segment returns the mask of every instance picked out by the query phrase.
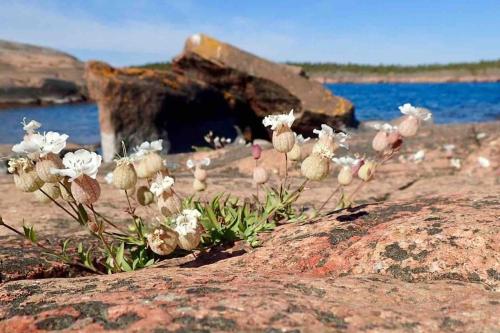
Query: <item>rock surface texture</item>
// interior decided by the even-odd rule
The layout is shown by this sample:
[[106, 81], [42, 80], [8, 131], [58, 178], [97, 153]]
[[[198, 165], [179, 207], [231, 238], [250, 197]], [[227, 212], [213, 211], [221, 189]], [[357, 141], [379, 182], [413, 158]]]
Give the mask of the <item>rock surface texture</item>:
[[47, 48], [0, 40], [0, 106], [23, 104], [43, 104], [73, 102], [84, 100], [86, 95], [85, 83], [83, 79], [84, 69], [84, 64], [74, 57], [59, 51]]
[[320, 124], [326, 122], [336, 126], [355, 125], [353, 106], [349, 101], [333, 95], [319, 83], [311, 81], [296, 67], [273, 63], [204, 35], [195, 35], [188, 39], [184, 52], [174, 60], [173, 69], [166, 71], [131, 69], [114, 69], [105, 64], [92, 62], [86, 65], [86, 79], [90, 97], [96, 101], [99, 108], [104, 156], [105, 160], [110, 160], [119, 147], [120, 141], [124, 139], [127, 143], [136, 144], [143, 141], [161, 138], [168, 142], [172, 152], [187, 151], [193, 145], [203, 144], [203, 136], [211, 130], [217, 135], [235, 138], [239, 134], [251, 138], [268, 138], [268, 133], [260, 122], [265, 115], [288, 112], [293, 108], [297, 115], [296, 130], [307, 134]]
[[[151, 268], [136, 272], [109, 276], [83, 276], [62, 278], [76, 274], [65, 266], [44, 262], [30, 246], [0, 229], [0, 257], [2, 272], [0, 286], [0, 332], [34, 332], [57, 331], [82, 332], [116, 331], [139, 332], [483, 332], [498, 332], [500, 328], [500, 221], [499, 122], [484, 124], [424, 127], [418, 136], [405, 142], [401, 154], [404, 158], [395, 160], [383, 166], [373, 182], [360, 194], [357, 208], [332, 214], [334, 201], [325, 207], [326, 216], [299, 223], [286, 223], [262, 237], [262, 246], [254, 249], [243, 243], [213, 249], [205, 253], [173, 256]], [[251, 196], [251, 172], [254, 162], [248, 147], [224, 149], [207, 153], [183, 154], [168, 157], [169, 162], [176, 167], [176, 191], [183, 196], [191, 194], [192, 176], [183, 166], [187, 158], [210, 156], [214, 159], [208, 171], [208, 197], [220, 191], [230, 191], [242, 197]], [[54, 208], [35, 203], [28, 194], [14, 191], [11, 177], [0, 175], [0, 211], [4, 219], [20, 228], [23, 216], [27, 223], [36, 223], [40, 239], [49, 239], [53, 244], [63, 233], [78, 238], [86, 234]], [[97, 208], [118, 223], [124, 223], [126, 200], [108, 185], [103, 185], [103, 194]], [[299, 202], [306, 207], [318, 206], [337, 184], [332, 174], [325, 181], [310, 185]], [[260, 164], [272, 171], [271, 182], [275, 185], [282, 177], [278, 155], [270, 150], [264, 150]], [[359, 131], [351, 141], [351, 150], [369, 153], [370, 139], [375, 133]], [[454, 158], [462, 160], [462, 169], [453, 169], [442, 144], [455, 144]], [[422, 148], [426, 151], [424, 162], [410, 162], [412, 154]], [[20, 201], [29, 203], [38, 214], [25, 215]], [[295, 185], [303, 181], [292, 167], [288, 180]], [[492, 162], [488, 168], [481, 167], [477, 160], [481, 155]], [[477, 133], [484, 133], [483, 139], [477, 140]]]

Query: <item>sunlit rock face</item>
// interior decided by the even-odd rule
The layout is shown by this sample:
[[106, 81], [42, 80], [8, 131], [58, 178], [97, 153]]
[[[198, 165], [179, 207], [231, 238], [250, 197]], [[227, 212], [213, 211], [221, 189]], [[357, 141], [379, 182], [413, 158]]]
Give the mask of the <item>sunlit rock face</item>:
[[105, 160], [112, 159], [122, 139], [130, 146], [146, 140], [163, 139], [171, 152], [187, 151], [194, 145], [203, 144], [203, 136], [211, 130], [219, 135], [233, 138], [240, 134], [248, 140], [254, 138], [268, 138], [268, 133], [261, 124], [261, 119], [268, 114], [289, 112], [293, 108], [297, 116], [296, 131], [308, 134], [321, 123], [328, 122], [337, 126], [355, 125], [352, 103], [334, 95], [320, 84], [309, 80], [300, 69], [271, 62], [204, 35], [194, 35], [187, 40], [184, 52], [174, 60], [172, 69], [163, 71], [129, 68], [119, 70], [101, 62], [89, 62], [86, 66], [86, 81], [91, 98], [97, 102], [99, 108], [102, 144]]

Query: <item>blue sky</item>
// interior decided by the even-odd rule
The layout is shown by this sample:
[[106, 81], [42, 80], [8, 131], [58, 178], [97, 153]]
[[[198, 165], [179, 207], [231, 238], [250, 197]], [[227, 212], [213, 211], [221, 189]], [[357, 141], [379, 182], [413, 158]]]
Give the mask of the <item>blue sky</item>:
[[189, 0], [74, 0], [18, 1], [0, 0], [0, 38], [53, 47], [70, 53], [83, 60], [98, 59], [117, 65], [126, 65], [169, 60], [181, 51], [185, 40], [191, 34], [203, 32], [270, 59], [278, 61], [324, 61], [375, 64], [407, 64], [440, 63], [500, 59], [500, 0], [372, 0], [314, 1], [254, 0], [250, 1], [212, 0], [199, 1]]

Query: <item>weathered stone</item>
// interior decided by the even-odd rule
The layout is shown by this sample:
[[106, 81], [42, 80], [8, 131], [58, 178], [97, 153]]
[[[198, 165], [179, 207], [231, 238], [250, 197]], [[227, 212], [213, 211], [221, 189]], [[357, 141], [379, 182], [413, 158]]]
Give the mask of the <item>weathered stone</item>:
[[[90, 95], [98, 104], [100, 117], [102, 146], [105, 160], [111, 160], [120, 147], [120, 141], [124, 140], [129, 146], [138, 144], [145, 140], [164, 139], [170, 152], [189, 151], [193, 145], [204, 145], [203, 136], [212, 130], [219, 136], [234, 137], [240, 132], [248, 139], [259, 138], [269, 138], [269, 134], [260, 121], [268, 114], [289, 112], [293, 107], [298, 117], [295, 128], [299, 132], [307, 134], [324, 122], [334, 125], [351, 125], [355, 123], [352, 104], [343, 98], [332, 95], [327, 89], [303, 76], [298, 68], [270, 62], [205, 36], [200, 36], [200, 45], [194, 45], [191, 37], [187, 42], [185, 52], [173, 63], [173, 70], [161, 71], [145, 69], [115, 69], [103, 63], [91, 62], [86, 65], [86, 79]], [[219, 48], [221, 53], [212, 54]]]
[[51, 49], [30, 45], [0, 40], [0, 105], [25, 104], [44, 104], [81, 101], [86, 99], [86, 92], [83, 77], [83, 63], [68, 54]]
[[203, 34], [196, 34], [187, 39], [183, 54], [176, 58], [173, 63], [173, 69], [188, 76], [207, 82], [221, 90], [229, 100], [246, 101], [258, 117], [263, 117], [270, 114], [281, 113], [286, 113], [293, 108], [298, 117], [295, 127], [299, 132], [309, 134], [322, 123], [338, 125], [355, 125], [353, 106], [348, 100], [334, 95], [320, 84], [315, 82], [300, 74], [300, 69], [295, 66], [276, 64]]

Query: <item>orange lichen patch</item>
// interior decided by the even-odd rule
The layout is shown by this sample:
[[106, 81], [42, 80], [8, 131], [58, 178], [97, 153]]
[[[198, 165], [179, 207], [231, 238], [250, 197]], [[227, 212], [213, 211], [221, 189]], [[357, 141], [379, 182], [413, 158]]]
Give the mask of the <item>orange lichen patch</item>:
[[200, 38], [200, 42], [198, 43], [193, 42], [192, 38], [188, 39], [186, 43], [186, 50], [196, 53], [200, 56], [208, 59], [213, 58], [218, 59], [224, 52], [228, 45], [206, 35], [199, 34]]

